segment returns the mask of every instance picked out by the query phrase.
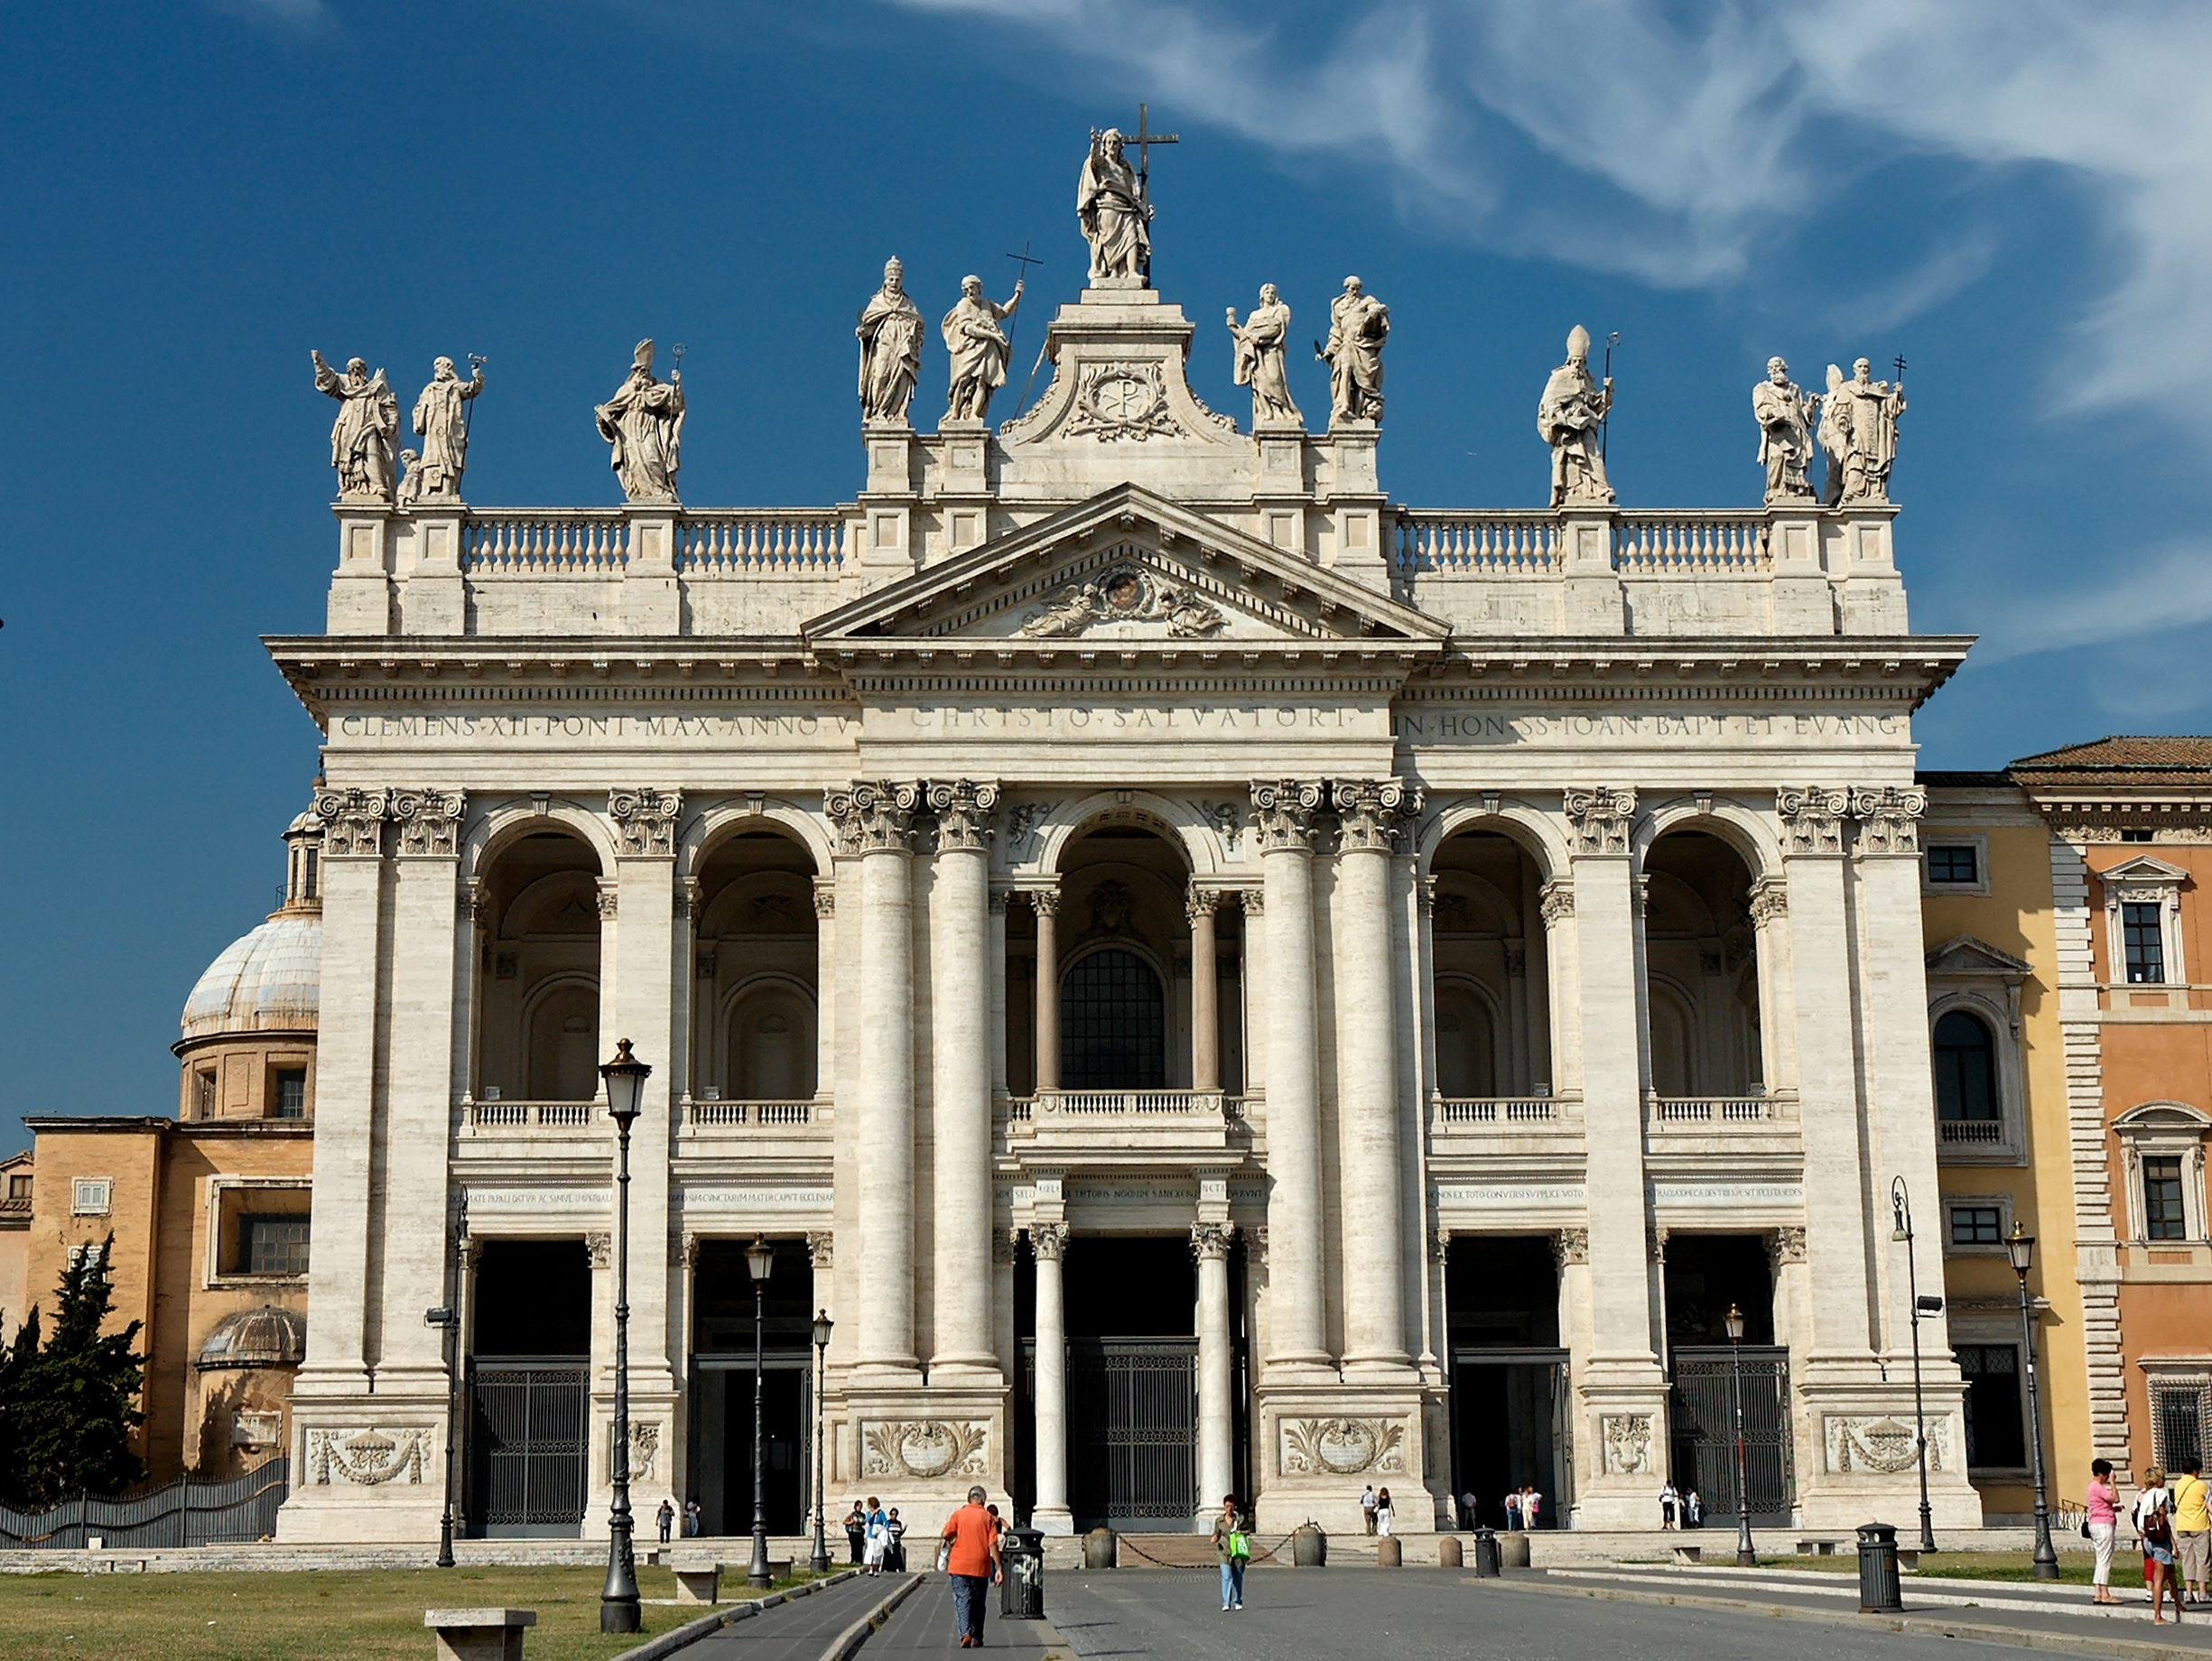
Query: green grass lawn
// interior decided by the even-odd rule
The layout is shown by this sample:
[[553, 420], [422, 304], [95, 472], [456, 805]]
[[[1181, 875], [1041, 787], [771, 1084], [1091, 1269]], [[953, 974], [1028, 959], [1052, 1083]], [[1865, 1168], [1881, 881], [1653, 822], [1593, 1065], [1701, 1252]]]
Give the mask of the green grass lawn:
[[[1920, 1558], [1919, 1579], [1964, 1578], [2026, 1582], [2035, 1578], [2030, 1551], [2023, 1549], [2016, 1553], [1942, 1553]], [[1831, 1556], [1760, 1556], [1761, 1567], [1814, 1570], [1856, 1575], [1856, 1552], [1840, 1552]], [[2094, 1564], [2089, 1552], [2059, 1552], [2059, 1584], [2090, 1585]], [[2116, 1589], [2129, 1584], [2128, 1575], [2135, 1575], [2133, 1585], [2140, 1591], [2139, 1556], [2124, 1550], [2115, 1553], [2111, 1578]], [[1913, 1578], [1913, 1572], [1906, 1571], [1903, 1578]]]
[[[498, 1606], [534, 1610], [539, 1618], [525, 1646], [532, 1661], [601, 1661], [708, 1612], [700, 1607], [646, 1604], [641, 1636], [606, 1637], [598, 1631], [603, 1567], [461, 1567], [445, 1570], [0, 1575], [0, 1661], [57, 1661], [74, 1656], [109, 1661], [429, 1661], [434, 1639], [422, 1623], [425, 1608]], [[639, 1564], [640, 1594], [648, 1599], [675, 1596], [673, 1571]]]

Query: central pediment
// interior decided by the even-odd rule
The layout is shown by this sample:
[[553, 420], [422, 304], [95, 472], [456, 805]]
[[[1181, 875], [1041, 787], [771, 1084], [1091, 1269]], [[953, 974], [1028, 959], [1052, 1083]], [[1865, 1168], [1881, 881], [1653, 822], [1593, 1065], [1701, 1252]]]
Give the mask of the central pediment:
[[1449, 626], [1350, 578], [1125, 483], [1068, 509], [891, 584], [808, 623], [804, 633], [815, 650], [978, 649], [1054, 654], [1072, 647], [1186, 653], [1346, 651], [1427, 654], [1442, 650]]

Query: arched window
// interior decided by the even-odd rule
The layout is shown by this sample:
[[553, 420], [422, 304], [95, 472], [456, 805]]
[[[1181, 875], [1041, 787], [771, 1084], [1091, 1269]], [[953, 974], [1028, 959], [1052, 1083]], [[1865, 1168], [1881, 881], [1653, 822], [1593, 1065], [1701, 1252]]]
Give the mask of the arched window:
[[1069, 1090], [1156, 1090], [1166, 1087], [1165, 999], [1160, 978], [1145, 960], [1126, 950], [1106, 949], [1085, 955], [1066, 970], [1061, 985], [1062, 1088]]
[[1935, 1091], [1940, 1122], [1991, 1122], [2002, 1118], [1995, 1081], [1994, 1045], [1989, 1028], [1973, 1015], [1955, 1010], [1938, 1018], [1933, 1033], [1933, 1060]]

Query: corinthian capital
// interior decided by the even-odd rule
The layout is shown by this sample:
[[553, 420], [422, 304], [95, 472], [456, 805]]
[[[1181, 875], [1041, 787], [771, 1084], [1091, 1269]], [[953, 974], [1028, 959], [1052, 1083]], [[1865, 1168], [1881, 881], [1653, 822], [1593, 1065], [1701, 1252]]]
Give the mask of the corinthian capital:
[[959, 781], [932, 784], [926, 791], [928, 805], [937, 818], [938, 851], [988, 851], [999, 793], [996, 782], [980, 783], [964, 779]]
[[1320, 781], [1276, 780], [1254, 782], [1250, 786], [1255, 832], [1262, 852], [1287, 849], [1304, 849], [1310, 848], [1312, 816], [1322, 805], [1324, 791]]
[[1332, 786], [1332, 800], [1340, 818], [1342, 850], [1379, 849], [1387, 852], [1394, 851], [1419, 811], [1423, 796], [1419, 789], [1394, 777], [1375, 781], [1337, 780]]
[[1917, 821], [1926, 812], [1928, 800], [1925, 790], [1916, 787], [1887, 786], [1878, 791], [1855, 787], [1851, 793], [1850, 810], [1860, 824], [1859, 850], [1866, 854], [1918, 855]]
[[399, 824], [400, 855], [455, 858], [465, 809], [465, 795], [459, 792], [401, 789], [391, 793], [389, 817]]
[[1606, 786], [1590, 787], [1570, 787], [1564, 793], [1564, 810], [1571, 828], [1572, 852], [1582, 855], [1597, 854], [1624, 855], [1628, 852], [1630, 827], [1637, 805], [1634, 790]]
[[1194, 1256], [1201, 1260], [1220, 1260], [1228, 1257], [1234, 1230], [1234, 1223], [1201, 1221], [1194, 1224], [1190, 1230], [1191, 1246]]
[[1849, 806], [1849, 793], [1840, 787], [1789, 787], [1777, 792], [1777, 813], [1781, 824], [1786, 852], [1793, 854], [1840, 854], [1842, 850], [1842, 823]]
[[313, 810], [323, 826], [323, 851], [325, 858], [378, 857], [383, 853], [383, 827], [390, 813], [390, 793], [386, 790], [353, 789], [318, 791]]
[[839, 853], [852, 854], [888, 849], [903, 850], [908, 848], [914, 813], [921, 804], [922, 788], [918, 783], [856, 782], [847, 791], [831, 793], [824, 806], [836, 830]]
[[647, 788], [609, 791], [609, 814], [615, 824], [618, 854], [626, 857], [673, 857], [674, 837], [681, 803], [679, 791]]

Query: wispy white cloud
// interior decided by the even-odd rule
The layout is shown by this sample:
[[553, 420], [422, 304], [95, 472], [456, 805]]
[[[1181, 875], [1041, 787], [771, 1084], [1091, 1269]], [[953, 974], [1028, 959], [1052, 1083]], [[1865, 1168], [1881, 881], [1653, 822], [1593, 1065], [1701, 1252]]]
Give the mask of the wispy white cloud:
[[[1976, 663], [1984, 667], [2009, 660], [2124, 639], [2140, 643], [2149, 637], [2197, 629], [2212, 620], [2212, 546], [2194, 542], [2171, 543], [2127, 571], [2106, 569], [2094, 580], [2067, 589], [1984, 596], [1976, 600], [1976, 617], [1984, 631], [1974, 654]], [[2201, 634], [2186, 642], [2186, 655], [2196, 661], [2204, 659]]]
[[[1802, 227], [1873, 168], [1909, 158], [1937, 158], [1972, 169], [2044, 169], [2077, 188], [2091, 217], [2087, 237], [2110, 247], [2104, 294], [2078, 320], [2075, 359], [2061, 367], [2054, 403], [2087, 413], [2166, 400], [2212, 377], [2212, 10], [2192, 0], [1730, 0], [1688, 8], [1667, 0], [1373, 0], [1340, 10], [1289, 8], [1283, 27], [1259, 26], [1227, 0], [890, 0], [894, 4], [1017, 32], [1093, 71], [1284, 153], [1328, 153], [1379, 170], [1405, 206], [1494, 246], [1687, 287], [1743, 280], [1775, 237]], [[1870, 327], [1900, 321], [1976, 280], [1995, 255], [1992, 233], [1966, 225], [1956, 243], [1839, 310]]]
[[319, 33], [335, 27], [335, 18], [324, 0], [206, 0], [216, 11], [259, 24], [271, 25], [288, 33], [301, 35]]

